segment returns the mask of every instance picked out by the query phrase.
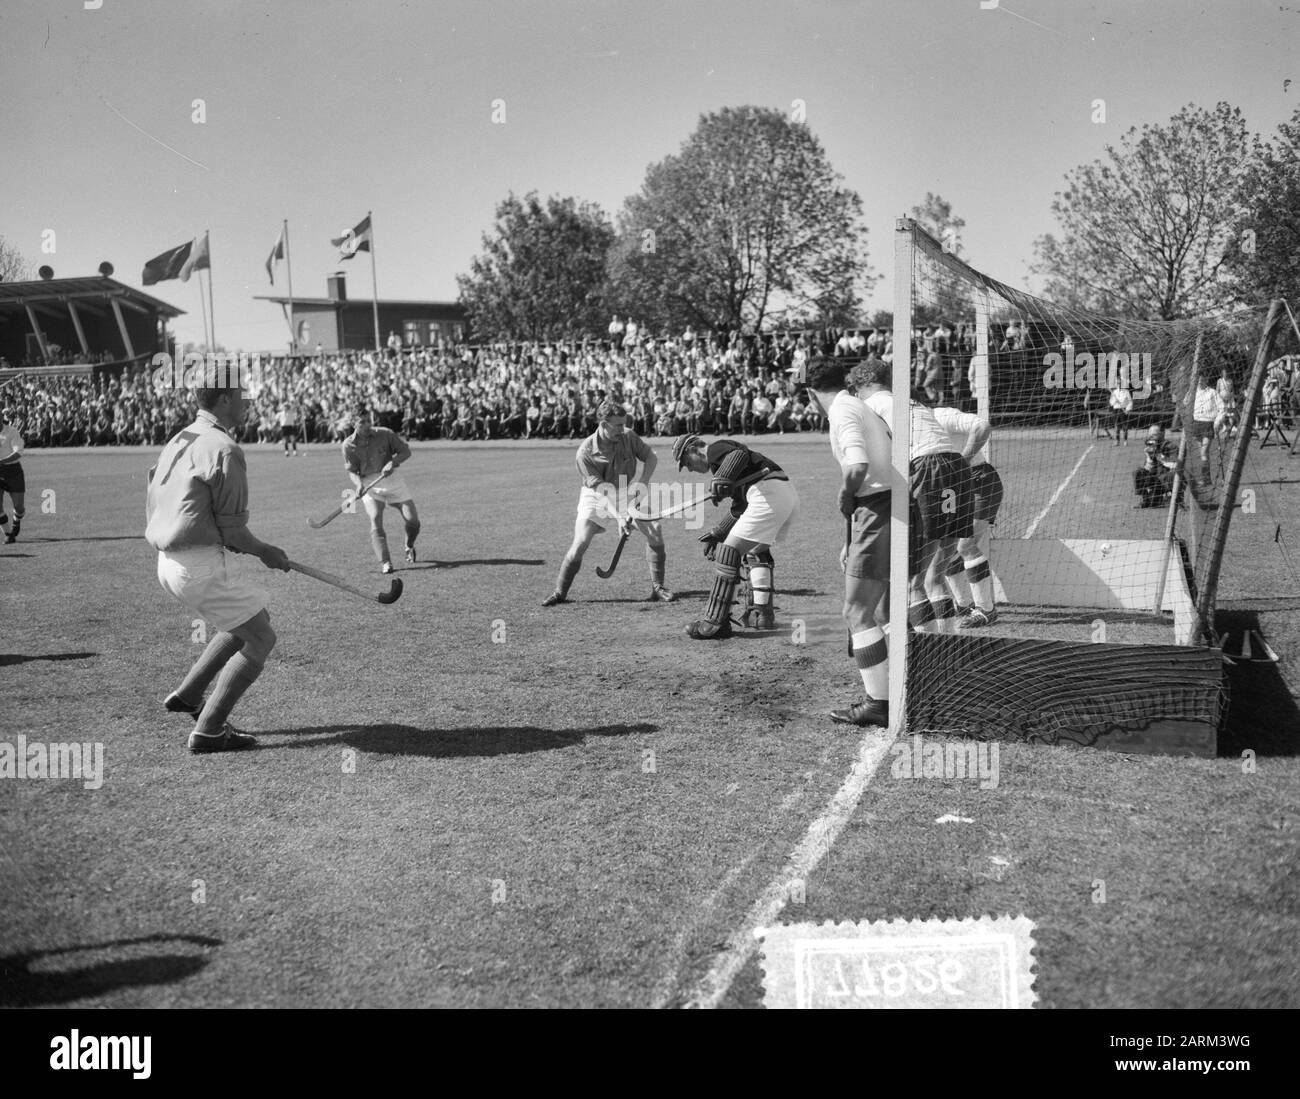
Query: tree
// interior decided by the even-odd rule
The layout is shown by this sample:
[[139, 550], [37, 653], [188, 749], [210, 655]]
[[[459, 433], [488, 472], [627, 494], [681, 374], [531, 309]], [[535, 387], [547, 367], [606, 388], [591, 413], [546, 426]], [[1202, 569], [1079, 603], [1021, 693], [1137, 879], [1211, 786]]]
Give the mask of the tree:
[[959, 257], [962, 256], [961, 232], [966, 224], [964, 220], [953, 215], [951, 204], [939, 195], [927, 192], [923, 204], [912, 207], [911, 216], [919, 225], [944, 245], [945, 250]]
[[1141, 319], [1174, 319], [1222, 309], [1225, 295], [1225, 250], [1240, 213], [1239, 176], [1252, 146], [1241, 111], [1222, 101], [1211, 112], [1188, 104], [1164, 126], [1149, 124], [1127, 131], [1118, 150], [1107, 145], [1105, 158], [1069, 171], [1051, 206], [1061, 230], [1035, 241], [1036, 262], [1030, 270], [1044, 278], [1043, 294], [1061, 303]]
[[1288, 122], [1281, 123], [1275, 140], [1269, 143], [1258, 143], [1242, 178], [1243, 213], [1229, 243], [1227, 263], [1237, 298], [1249, 302], [1278, 297], [1293, 301], [1300, 298], [1300, 180], [1300, 107]]
[[0, 237], [0, 281], [6, 282], [23, 281], [30, 279], [31, 275], [31, 266], [18, 249]]
[[656, 327], [748, 328], [758, 332], [773, 315], [796, 316], [827, 324], [851, 323], [863, 294], [874, 284], [866, 259], [866, 231], [861, 222], [861, 200], [831, 168], [821, 145], [806, 125], [792, 122], [779, 110], [745, 105], [705, 115], [679, 152], [649, 167], [640, 192], [627, 199], [618, 219], [618, 239], [609, 260], [612, 289], [621, 307]]
[[477, 335], [495, 339], [526, 340], [566, 338], [603, 334], [607, 323], [605, 286], [607, 254], [615, 238], [608, 218], [598, 206], [572, 198], [549, 197], [543, 205], [534, 191], [520, 198], [512, 193], [497, 206], [493, 234], [483, 234], [483, 254], [473, 259], [470, 274], [457, 276], [461, 300], [469, 313], [471, 326]]

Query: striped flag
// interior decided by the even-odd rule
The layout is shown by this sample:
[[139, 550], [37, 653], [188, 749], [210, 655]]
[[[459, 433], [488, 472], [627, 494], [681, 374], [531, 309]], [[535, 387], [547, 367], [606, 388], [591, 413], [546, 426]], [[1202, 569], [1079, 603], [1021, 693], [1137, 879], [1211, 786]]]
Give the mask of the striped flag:
[[339, 236], [331, 239], [331, 243], [340, 249], [340, 260], [346, 260], [351, 258], [359, 251], [371, 251], [372, 233], [369, 213], [355, 228], [345, 231]]
[[274, 262], [285, 259], [285, 230], [283, 225], [277, 240], [266, 262], [266, 268], [271, 285], [274, 286]]
[[177, 278], [187, 282], [193, 270], [210, 269], [208, 235], [206, 231], [202, 236], [161, 254], [148, 261], [145, 265], [142, 274], [142, 283], [146, 286]]

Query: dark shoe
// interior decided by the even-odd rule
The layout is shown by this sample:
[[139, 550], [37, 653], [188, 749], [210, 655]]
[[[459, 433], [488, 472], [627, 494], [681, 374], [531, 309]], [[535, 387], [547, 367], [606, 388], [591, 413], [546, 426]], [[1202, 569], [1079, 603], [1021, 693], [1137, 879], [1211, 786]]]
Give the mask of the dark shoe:
[[776, 626], [773, 608], [769, 605], [760, 606], [756, 605], [747, 608], [742, 617], [742, 625], [751, 628], [762, 630], [775, 630]]
[[995, 624], [998, 618], [997, 611], [993, 608], [987, 611], [975, 607], [957, 620], [957, 627], [963, 630], [983, 628]]
[[412, 546], [407, 546], [404, 550], [405, 560], [409, 563], [414, 563], [417, 561], [415, 548]]
[[686, 630], [687, 635], [693, 639], [702, 640], [709, 640], [730, 638], [733, 634], [731, 623], [729, 619], [725, 619], [720, 622], [715, 622], [705, 619], [691, 623]]
[[[195, 723], [199, 720], [203, 707], [203, 701], [193, 708], [182, 700], [173, 692], [164, 701], [164, 707], [170, 712], [190, 716]], [[225, 728], [239, 735], [245, 735], [227, 721]]]
[[239, 732], [227, 724], [220, 733], [206, 734], [196, 731], [190, 734], [188, 745], [190, 752], [196, 754], [250, 749], [256, 746], [256, 738]]
[[889, 727], [888, 701], [867, 699], [853, 704], [845, 709], [831, 711], [830, 716], [834, 722], [861, 726], [874, 726]]
[[660, 584], [655, 584], [647, 601], [652, 602], [656, 602], [671, 603], [677, 600], [677, 595]]
[[547, 607], [563, 604], [567, 602], [567, 598], [558, 592], [554, 592], [545, 599], [541, 605]]

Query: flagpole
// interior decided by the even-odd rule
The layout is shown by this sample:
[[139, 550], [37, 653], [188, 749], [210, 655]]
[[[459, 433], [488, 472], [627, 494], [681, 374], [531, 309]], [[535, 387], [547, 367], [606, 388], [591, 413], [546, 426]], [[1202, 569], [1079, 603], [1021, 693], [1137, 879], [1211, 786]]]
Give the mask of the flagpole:
[[288, 285], [289, 308], [290, 344], [291, 356], [296, 350], [296, 329], [294, 321], [292, 275], [292, 269], [290, 255], [287, 217], [283, 222], [283, 228], [285, 247], [285, 255]]
[[370, 247], [372, 271], [373, 315], [376, 353], [381, 352], [376, 268], [375, 251], [372, 211], [368, 211], [367, 217], [370, 225]]
[[213, 301], [210, 232], [205, 228], [205, 241], [208, 251], [208, 277], [209, 317], [211, 322], [212, 330], [210, 345], [210, 350], [216, 352], [215, 319], [215, 315]]
[[201, 313], [203, 320], [203, 328], [204, 342], [210, 349], [211, 345], [211, 338], [209, 334], [207, 305], [204, 299], [201, 269], [198, 276], [198, 282], [196, 287], [200, 301]]

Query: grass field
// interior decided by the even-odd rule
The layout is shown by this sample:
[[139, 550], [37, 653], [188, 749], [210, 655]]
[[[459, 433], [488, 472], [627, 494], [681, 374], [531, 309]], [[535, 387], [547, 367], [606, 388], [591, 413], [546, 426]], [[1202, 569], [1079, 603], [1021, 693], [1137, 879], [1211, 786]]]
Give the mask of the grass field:
[[[391, 609], [368, 605], [299, 575], [273, 574], [247, 563], [270, 593], [278, 650], [235, 718], [260, 738], [256, 752], [193, 758], [184, 750], [189, 724], [158, 706], [199, 650], [190, 617], [157, 586], [153, 553], [141, 538], [148, 451], [29, 453], [28, 516], [20, 543], [0, 548], [4, 739], [103, 742], [106, 780], [93, 792], [77, 781], [0, 781], [0, 1006], [657, 1006], [762, 1004], [761, 968], [741, 953], [734, 982], [716, 976], [729, 944], [743, 943], [750, 914], [860, 757], [888, 736], [830, 725], [824, 713], [857, 695], [839, 624], [837, 476], [824, 436], [756, 440], [791, 472], [802, 500], [802, 522], [777, 556], [778, 622], [807, 621], [808, 644], [792, 644], [789, 629], [717, 645], [688, 642], [682, 629], [701, 612], [712, 572], [684, 524], [668, 527], [669, 581], [683, 600], [651, 605], [640, 544], [633, 540], [612, 580], [597, 580], [615, 539], [598, 538], [567, 606], [540, 608], [571, 535], [577, 486], [570, 443], [421, 445], [405, 470], [424, 517], [423, 562], [401, 570], [407, 591]], [[1294, 685], [1300, 682], [1299, 594], [1268, 516], [1296, 531], [1299, 462], [1267, 450], [1247, 475], [1268, 505], [1237, 526], [1223, 581], [1224, 619], [1259, 629], [1283, 660], [1234, 669], [1231, 723], [1215, 761], [1001, 744], [997, 787], [960, 780], [893, 778], [887, 756], [826, 855], [779, 917], [783, 922], [1025, 914], [1037, 924], [1037, 991], [1040, 1007], [1300, 1006], [1300, 761]], [[313, 533], [304, 519], [328, 509], [345, 484], [335, 450], [313, 446], [296, 460], [248, 447], [254, 530], [298, 559], [381, 587], [360, 514]], [[1133, 446], [1095, 456], [1125, 474], [1141, 452]], [[1255, 772], [1242, 773], [1245, 748], [1257, 753]]]

